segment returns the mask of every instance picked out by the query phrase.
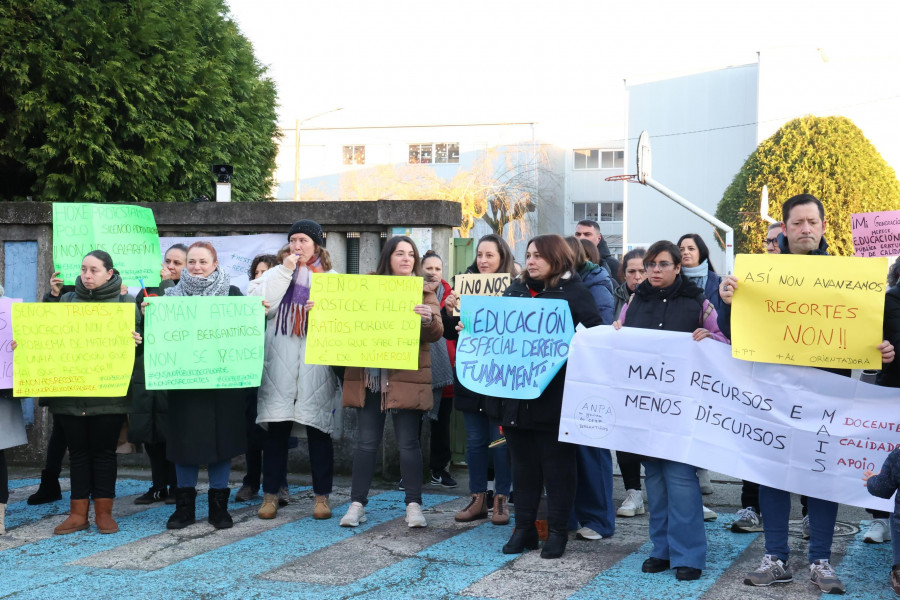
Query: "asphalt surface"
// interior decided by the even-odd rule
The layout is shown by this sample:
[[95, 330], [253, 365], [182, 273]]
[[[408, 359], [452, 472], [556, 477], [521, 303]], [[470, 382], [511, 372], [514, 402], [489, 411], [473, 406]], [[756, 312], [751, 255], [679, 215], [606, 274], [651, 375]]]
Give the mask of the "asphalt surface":
[[[68, 492], [61, 501], [32, 507], [24, 501], [37, 487], [36, 470], [13, 469], [6, 535], [0, 535], [0, 599], [211, 598], [279, 598], [327, 600], [374, 599], [457, 599], [546, 600], [610, 598], [681, 599], [807, 599], [821, 595], [807, 580], [806, 543], [800, 535], [800, 502], [795, 498], [790, 537], [795, 582], [757, 589], [743, 585], [743, 575], [757, 567], [764, 551], [762, 534], [734, 534], [727, 528], [739, 507], [740, 481], [712, 473], [714, 493], [703, 500], [720, 515], [716, 521], [707, 523], [708, 565], [697, 582], [676, 582], [673, 571], [652, 575], [639, 572], [648, 552], [647, 515], [618, 520], [615, 536], [597, 541], [570, 540], [566, 553], [560, 560], [543, 560], [535, 550], [513, 557], [500, 552], [513, 526], [494, 526], [490, 522], [456, 523], [452, 516], [467, 503], [464, 468], [452, 471], [461, 485], [454, 489], [426, 486], [424, 502], [428, 528], [410, 530], [404, 522], [403, 493], [387, 482], [371, 492], [366, 523], [355, 529], [337, 525], [349, 502], [349, 481], [340, 478], [332, 495], [333, 519], [321, 521], [312, 520], [313, 494], [307, 477], [291, 476], [291, 502], [274, 520], [262, 521], [256, 515], [259, 499], [230, 506], [236, 526], [219, 532], [206, 523], [205, 487], [198, 496], [198, 523], [179, 531], [167, 531], [164, 523], [175, 507], [161, 503], [138, 507], [132, 501], [149, 487], [146, 472], [120, 471], [114, 514], [121, 528], [118, 534], [102, 535], [95, 530], [54, 537], [52, 530], [68, 513]], [[847, 588], [846, 598], [895, 598], [887, 580], [892, 560], [891, 544], [865, 544], [862, 539], [870, 515], [860, 508], [840, 506], [832, 562]], [[614, 483], [617, 506], [624, 496], [620, 478]], [[233, 492], [239, 487], [240, 473], [232, 473]]]

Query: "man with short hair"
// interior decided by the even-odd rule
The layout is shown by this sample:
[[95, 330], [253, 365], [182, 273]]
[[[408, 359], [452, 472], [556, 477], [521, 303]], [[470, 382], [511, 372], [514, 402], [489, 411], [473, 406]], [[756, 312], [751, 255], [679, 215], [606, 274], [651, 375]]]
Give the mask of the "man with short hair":
[[621, 285], [622, 281], [619, 275], [619, 263], [617, 259], [612, 256], [607, 243], [603, 238], [598, 222], [593, 220], [586, 219], [578, 222], [574, 234], [576, 238], [582, 239], [586, 239], [597, 245], [601, 260], [601, 265], [608, 270], [610, 277]]
[[[761, 485], [759, 491], [760, 508], [765, 518], [763, 524], [766, 552], [758, 569], [746, 575], [744, 584], [762, 586], [793, 581], [789, 564], [788, 522], [791, 508], [790, 492]], [[811, 194], [801, 194], [792, 197], [785, 202], [782, 209], [783, 223], [778, 238], [780, 254], [828, 255], [825, 237], [826, 223], [823, 204]], [[831, 551], [838, 506], [835, 502], [808, 497], [808, 510], [810, 537], [808, 553], [810, 582], [818, 587], [821, 592], [841, 594], [846, 590], [830, 564]], [[739, 282], [734, 275], [729, 275], [720, 283], [720, 292], [724, 302], [730, 305]], [[886, 339], [878, 347], [882, 354], [883, 364], [894, 361], [894, 348]], [[850, 369], [825, 369], [849, 377]]]
[[778, 237], [782, 229], [782, 222], [778, 222], [772, 223], [768, 226], [766, 240], [766, 252], [770, 254], [780, 254], [781, 252], [778, 241]]

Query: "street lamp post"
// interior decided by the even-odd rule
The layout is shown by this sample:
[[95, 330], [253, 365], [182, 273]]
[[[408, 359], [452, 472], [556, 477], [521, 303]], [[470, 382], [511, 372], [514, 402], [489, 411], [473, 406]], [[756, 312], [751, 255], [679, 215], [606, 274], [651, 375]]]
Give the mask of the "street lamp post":
[[339, 107], [313, 115], [304, 119], [299, 119], [296, 121], [295, 140], [295, 168], [293, 201], [300, 201], [300, 133], [302, 124], [322, 116], [343, 110], [343, 108]]

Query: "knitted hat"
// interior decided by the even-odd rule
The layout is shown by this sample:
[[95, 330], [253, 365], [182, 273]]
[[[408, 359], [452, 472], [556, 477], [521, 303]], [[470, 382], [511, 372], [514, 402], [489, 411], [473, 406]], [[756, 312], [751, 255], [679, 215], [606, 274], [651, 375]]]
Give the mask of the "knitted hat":
[[312, 220], [303, 219], [294, 223], [291, 227], [288, 233], [288, 242], [294, 234], [301, 233], [306, 235], [312, 239], [318, 246], [323, 247], [324, 245], [324, 235], [321, 226]]

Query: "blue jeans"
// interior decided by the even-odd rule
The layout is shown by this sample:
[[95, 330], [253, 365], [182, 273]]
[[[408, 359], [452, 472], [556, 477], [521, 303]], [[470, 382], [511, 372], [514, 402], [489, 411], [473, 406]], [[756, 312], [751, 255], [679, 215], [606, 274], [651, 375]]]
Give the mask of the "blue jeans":
[[590, 528], [604, 537], [612, 536], [615, 530], [615, 509], [613, 503], [613, 473], [611, 452], [607, 449], [576, 445], [577, 482], [574, 507], [569, 522], [569, 529], [576, 530], [580, 525]]
[[[231, 459], [227, 459], [219, 462], [208, 464], [209, 485], [211, 489], [221, 489], [228, 488], [231, 465]], [[197, 487], [199, 472], [200, 465], [187, 465], [175, 463], [175, 465], [178, 487]]]
[[[788, 527], [791, 505], [790, 492], [761, 485], [759, 492], [760, 509], [764, 517], [763, 522], [766, 552], [786, 562], [789, 556]], [[807, 503], [810, 529], [809, 550], [808, 555], [810, 563], [816, 560], [825, 559], [830, 560], [832, 543], [838, 508], [838, 503], [809, 497]]]
[[705, 569], [707, 546], [699, 481], [696, 474], [696, 467], [682, 463], [665, 460], [645, 460], [643, 464], [645, 471], [645, 481], [650, 515], [649, 524], [650, 537], [653, 544], [652, 557], [670, 561], [672, 567], [690, 567], [700, 569]]
[[489, 458], [493, 458], [495, 478], [495, 488], [496, 494], [509, 495], [511, 484], [511, 474], [506, 443], [489, 450], [489, 443], [501, 437], [498, 423], [490, 420], [485, 413], [463, 412], [466, 435], [466, 458], [469, 474], [469, 493], [482, 493], [487, 491]]

